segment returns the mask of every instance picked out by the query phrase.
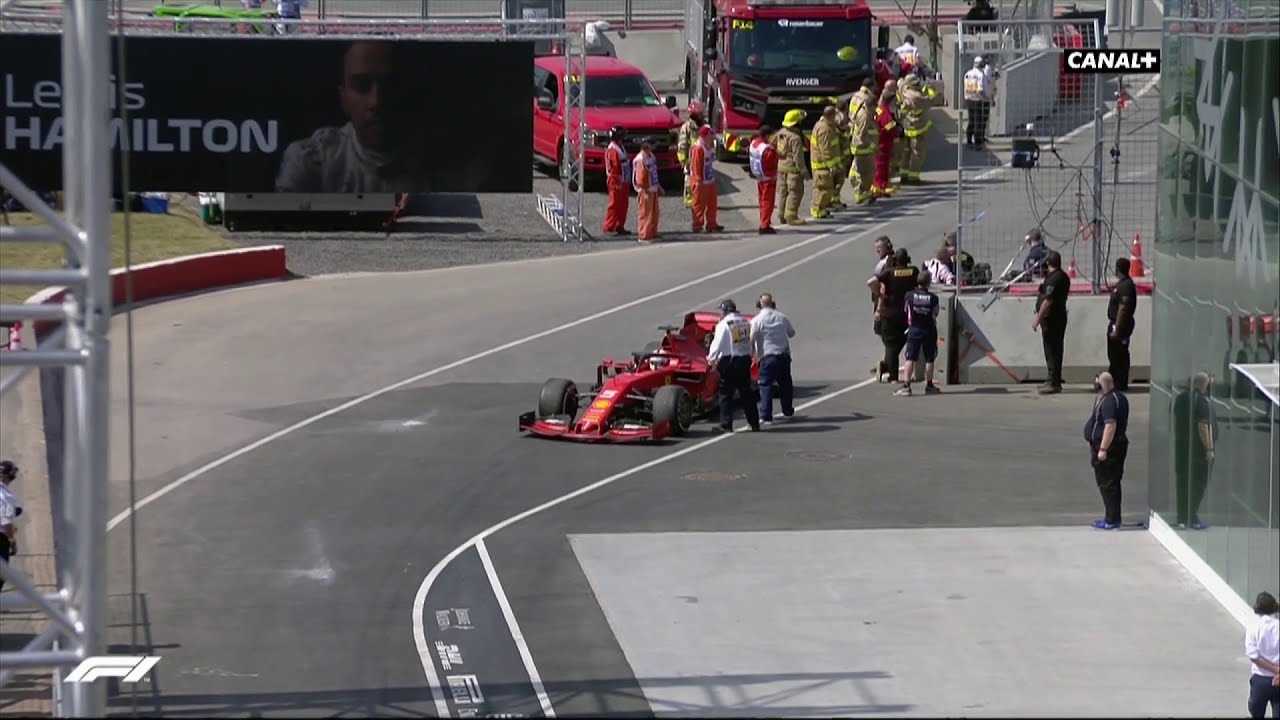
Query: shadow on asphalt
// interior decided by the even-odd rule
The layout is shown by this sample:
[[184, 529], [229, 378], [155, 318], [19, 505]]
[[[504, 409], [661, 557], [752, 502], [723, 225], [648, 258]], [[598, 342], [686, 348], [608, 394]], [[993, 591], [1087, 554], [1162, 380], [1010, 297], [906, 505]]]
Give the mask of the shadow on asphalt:
[[[764, 715], [779, 717], [827, 717], [910, 712], [914, 705], [877, 703], [865, 689], [867, 681], [892, 679], [892, 674], [882, 671], [822, 673], [737, 674], [708, 676], [640, 678], [639, 684], [654, 695], [709, 698], [699, 702], [661, 700], [658, 710], [665, 714], [677, 713], [693, 717]], [[306, 692], [237, 693], [160, 695], [154, 702], [139, 702], [138, 713], [143, 716], [185, 717], [239, 716], [262, 717], [266, 714], [290, 713], [311, 717], [420, 717], [435, 698], [425, 683], [421, 686], [372, 689], [341, 689]], [[544, 687], [557, 717], [653, 718], [653, 712], [609, 712], [612, 706], [636, 707], [640, 691], [634, 678], [579, 681], [544, 680]], [[541, 714], [526, 683], [485, 683], [485, 714], [513, 712], [528, 717]], [[868, 700], [858, 704], [808, 705], [796, 702], [796, 696], [807, 692], [826, 695], [839, 686], [846, 688], [840, 693]], [[119, 712], [131, 707], [128, 696], [108, 699], [109, 709]], [[737, 703], [720, 699], [741, 698]], [[789, 697], [792, 704], [781, 701]]]

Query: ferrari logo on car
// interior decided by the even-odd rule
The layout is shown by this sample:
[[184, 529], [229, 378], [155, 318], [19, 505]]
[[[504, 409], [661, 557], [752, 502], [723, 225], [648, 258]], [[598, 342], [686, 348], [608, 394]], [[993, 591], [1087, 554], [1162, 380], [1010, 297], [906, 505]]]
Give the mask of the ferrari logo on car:
[[610, 406], [610, 402], [603, 400], [596, 400], [592, 405], [593, 408], [600, 409], [608, 409]]

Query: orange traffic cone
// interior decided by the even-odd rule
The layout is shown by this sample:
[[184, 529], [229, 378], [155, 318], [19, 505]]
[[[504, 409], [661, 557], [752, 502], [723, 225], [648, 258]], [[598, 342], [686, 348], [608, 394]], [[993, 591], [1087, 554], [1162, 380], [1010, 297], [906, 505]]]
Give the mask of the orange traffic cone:
[[1070, 262], [1067, 275], [1070, 279], [1074, 280], [1078, 277], [1078, 273], [1075, 259], [1073, 258]]
[[1130, 259], [1130, 277], [1143, 277], [1145, 274], [1145, 264], [1142, 255], [1142, 247], [1140, 238], [1140, 234], [1135, 234], [1135, 238], [1132, 246], [1132, 255]]
[[8, 341], [8, 350], [13, 351], [19, 351], [23, 350], [21, 336], [21, 331], [22, 325], [20, 321], [17, 321], [10, 327]]

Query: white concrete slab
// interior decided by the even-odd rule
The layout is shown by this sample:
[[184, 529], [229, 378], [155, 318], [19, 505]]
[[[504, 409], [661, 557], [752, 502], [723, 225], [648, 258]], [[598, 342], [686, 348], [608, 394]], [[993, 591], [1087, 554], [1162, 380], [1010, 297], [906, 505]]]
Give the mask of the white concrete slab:
[[688, 715], [1067, 717], [1225, 717], [1244, 713], [1248, 673], [1239, 626], [1204, 589], [1143, 530], [1107, 533], [1073, 528], [998, 528], [990, 529], [901, 529], [819, 532], [687, 533], [571, 536], [571, 544], [649, 702], [660, 718]]

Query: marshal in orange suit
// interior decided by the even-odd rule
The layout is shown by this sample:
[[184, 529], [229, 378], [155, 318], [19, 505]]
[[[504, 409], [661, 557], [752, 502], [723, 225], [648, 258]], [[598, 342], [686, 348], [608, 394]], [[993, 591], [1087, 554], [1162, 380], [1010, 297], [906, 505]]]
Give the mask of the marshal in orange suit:
[[660, 214], [660, 197], [664, 192], [660, 184], [657, 159], [652, 150], [654, 142], [653, 138], [645, 137], [641, 144], [641, 150], [634, 160], [634, 186], [638, 199], [638, 241], [643, 242], [650, 242], [657, 239]]
[[690, 158], [690, 182], [693, 189], [692, 226], [693, 233], [701, 232], [705, 226], [706, 232], [721, 232], [725, 228], [718, 224], [718, 191], [714, 166], [714, 150], [712, 146], [710, 126], [704, 125], [699, 129], [699, 140], [691, 147]]
[[625, 225], [629, 210], [629, 199], [632, 188], [632, 164], [623, 144], [626, 133], [622, 127], [614, 127], [610, 133], [611, 141], [605, 152], [606, 183], [608, 194], [608, 202], [603, 227], [603, 232], [624, 235], [630, 234]]

